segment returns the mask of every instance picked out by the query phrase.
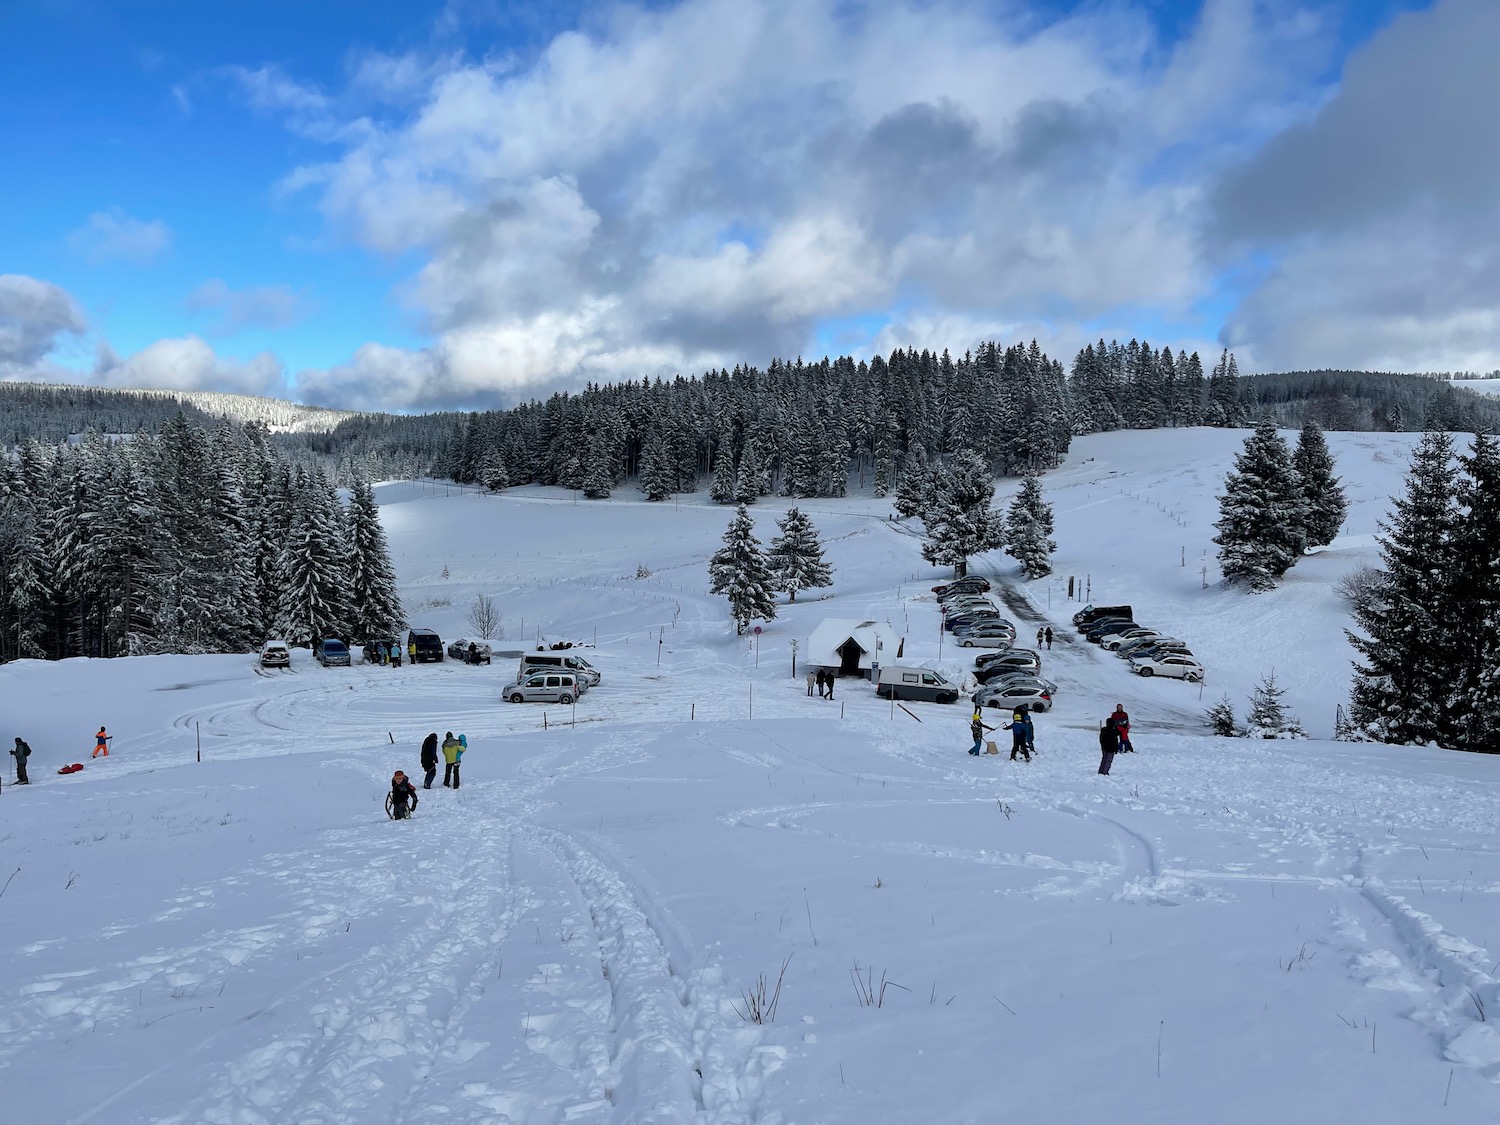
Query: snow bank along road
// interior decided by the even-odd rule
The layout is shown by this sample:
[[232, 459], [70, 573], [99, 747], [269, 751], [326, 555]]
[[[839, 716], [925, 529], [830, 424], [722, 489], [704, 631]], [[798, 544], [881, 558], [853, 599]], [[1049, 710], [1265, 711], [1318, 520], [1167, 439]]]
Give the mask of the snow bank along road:
[[[937, 612], [912, 540], [870, 518], [875, 504], [809, 502], [838, 574], [831, 600], [792, 607], [754, 643], [733, 637], [702, 570], [727, 514], [470, 497], [430, 498], [391, 488], [386, 508], [414, 620], [455, 636], [473, 590], [503, 593], [508, 626], [591, 641], [605, 682], [570, 710], [498, 702], [509, 666], [320, 669], [300, 654], [296, 672], [260, 677], [243, 657], [176, 657], [0, 667], [5, 716], [36, 746], [32, 787], [0, 794], [0, 1099], [7, 1120], [43, 1123], [808, 1122], [1493, 1120], [1500, 1098], [1500, 986], [1500, 857], [1496, 762], [1430, 750], [1216, 740], [1193, 733], [1197, 688], [1131, 679], [1120, 661], [1077, 643], [1053, 650], [1046, 671], [1061, 684], [1057, 710], [1039, 718], [1036, 762], [968, 758], [965, 710], [912, 704], [918, 723], [848, 680], [828, 704], [791, 677], [788, 644], [826, 615], [889, 617], [910, 639], [908, 654], [958, 672], [973, 654], [937, 649]], [[414, 772], [421, 736], [449, 729], [469, 734], [463, 790], [427, 792], [412, 822], [387, 822], [379, 805], [392, 768]], [[1135, 713], [1140, 753], [1095, 776], [1096, 722], [1118, 700]], [[742, 1021], [743, 991], [789, 958], [775, 1023]], [[54, 775], [103, 720], [117, 733], [115, 754], [72, 778]], [[544, 576], [515, 544], [542, 541], [557, 551]], [[1038, 615], [1061, 626], [1067, 611], [1023, 587]], [[432, 541], [472, 544], [467, 556], [427, 557]]]

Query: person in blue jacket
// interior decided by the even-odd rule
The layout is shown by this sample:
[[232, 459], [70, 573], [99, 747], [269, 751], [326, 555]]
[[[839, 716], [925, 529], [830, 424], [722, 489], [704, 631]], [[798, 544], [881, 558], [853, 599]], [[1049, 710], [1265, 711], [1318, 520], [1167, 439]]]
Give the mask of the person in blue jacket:
[[1012, 722], [1005, 725], [1005, 729], [1011, 730], [1013, 741], [1010, 757], [1014, 762], [1019, 755], [1029, 762], [1034, 748], [1034, 728], [1027, 706], [1023, 704], [1014, 711]]

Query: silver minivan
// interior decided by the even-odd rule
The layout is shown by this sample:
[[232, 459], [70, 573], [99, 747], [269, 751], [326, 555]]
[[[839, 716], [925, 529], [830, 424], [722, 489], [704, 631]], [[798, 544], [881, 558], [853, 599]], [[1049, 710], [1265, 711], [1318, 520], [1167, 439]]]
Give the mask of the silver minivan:
[[587, 685], [571, 672], [539, 669], [530, 672], [502, 690], [502, 699], [517, 703], [526, 702], [551, 702], [570, 704], [587, 689]]
[[575, 674], [588, 686], [596, 686], [600, 683], [601, 675], [585, 658], [577, 654], [554, 652], [530, 652], [522, 655], [517, 679], [525, 679], [533, 670], [554, 669]]

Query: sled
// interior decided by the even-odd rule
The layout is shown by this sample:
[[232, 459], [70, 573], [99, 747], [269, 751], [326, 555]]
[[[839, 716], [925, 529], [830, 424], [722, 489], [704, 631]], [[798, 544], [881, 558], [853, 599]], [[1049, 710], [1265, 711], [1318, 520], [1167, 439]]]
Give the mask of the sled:
[[986, 740], [985, 745], [986, 748], [985, 753], [992, 755], [998, 755], [1000, 752], [996, 742], [992, 740]]
[[81, 771], [84, 767], [82, 763], [74, 763], [58, 768], [57, 773], [61, 775], [66, 775], [75, 773]]
[[[388, 792], [385, 798], [385, 810], [389, 819], [396, 820], [393, 798]], [[406, 819], [409, 819], [413, 815], [414, 809], [407, 809]]]

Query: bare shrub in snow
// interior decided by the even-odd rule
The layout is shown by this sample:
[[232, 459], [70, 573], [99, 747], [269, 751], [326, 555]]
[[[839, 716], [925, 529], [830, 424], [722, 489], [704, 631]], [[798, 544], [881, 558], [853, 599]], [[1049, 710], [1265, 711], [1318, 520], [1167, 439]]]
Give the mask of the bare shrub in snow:
[[1362, 564], [1347, 573], [1334, 584], [1334, 591], [1358, 609], [1367, 610], [1376, 606], [1383, 586], [1384, 572], [1378, 567], [1368, 564]]
[[747, 1022], [762, 1024], [774, 1021], [786, 971], [792, 956], [788, 954], [781, 966], [773, 987], [764, 972], [759, 975], [754, 986], [743, 991], [744, 1009], [738, 1004], [733, 1004], [736, 1012]]
[[471, 630], [481, 638], [487, 640], [493, 639], [501, 635], [502, 625], [501, 613], [493, 598], [480, 593], [476, 597], [469, 610], [468, 621]]

